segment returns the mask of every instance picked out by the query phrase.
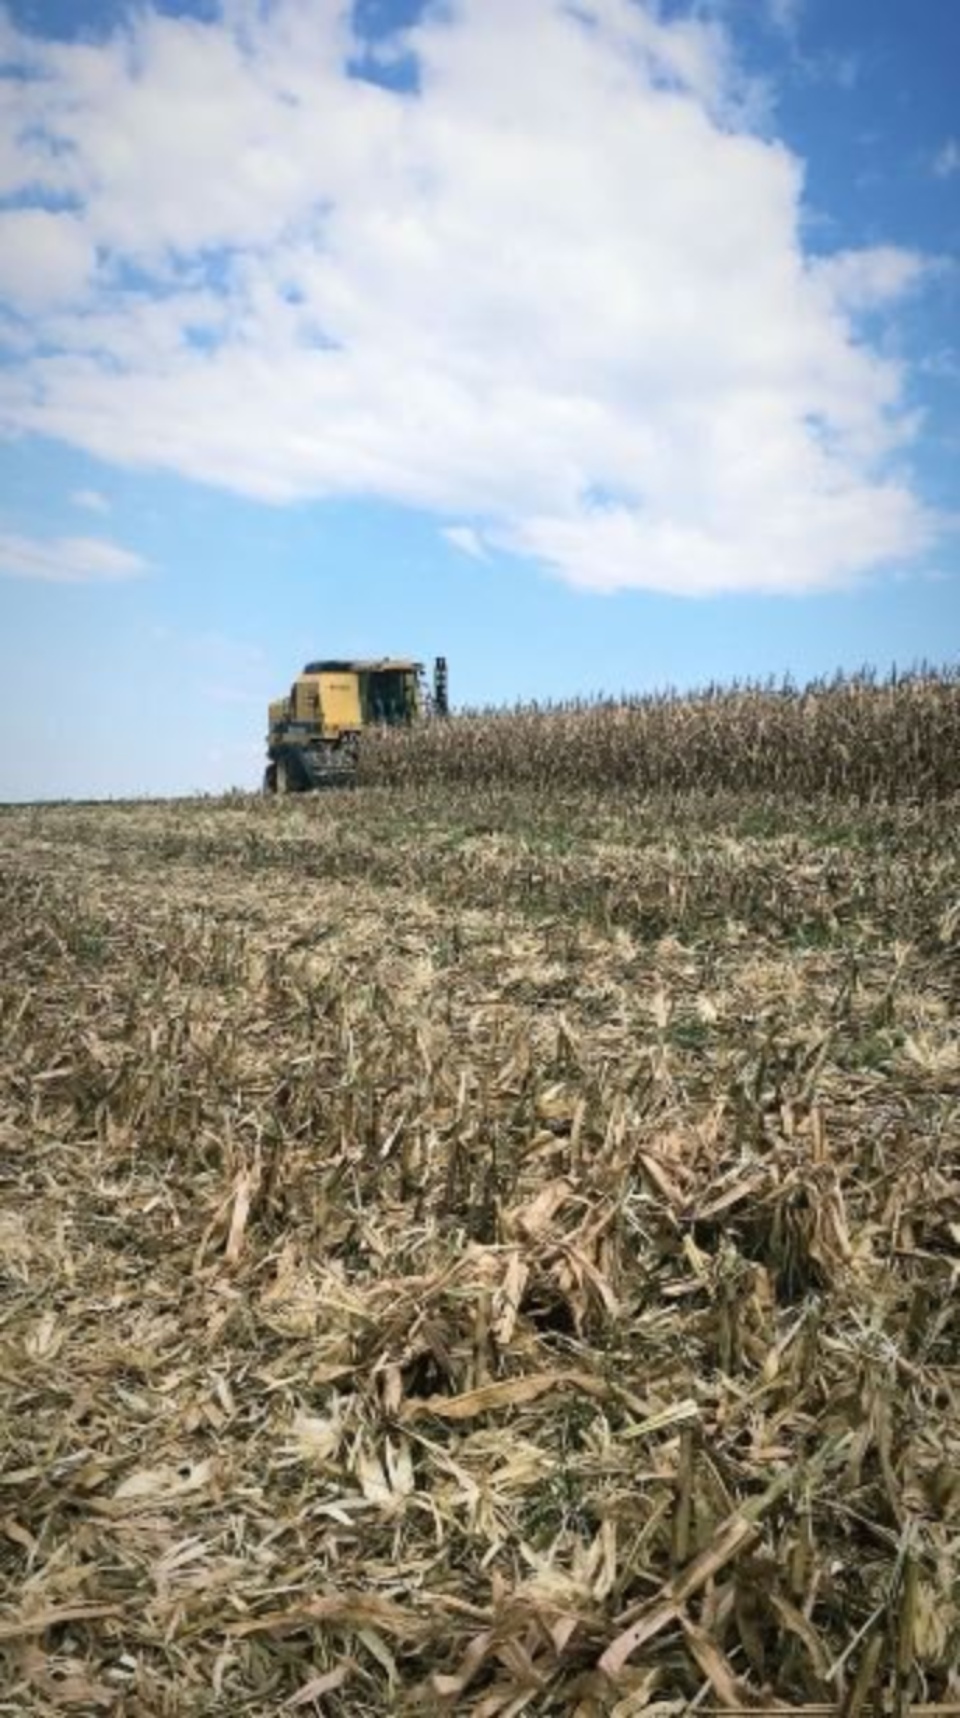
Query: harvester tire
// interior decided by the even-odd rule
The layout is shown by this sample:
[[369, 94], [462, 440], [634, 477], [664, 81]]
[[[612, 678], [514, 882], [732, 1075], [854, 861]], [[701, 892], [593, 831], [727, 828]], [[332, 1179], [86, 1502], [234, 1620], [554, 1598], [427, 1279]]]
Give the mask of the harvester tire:
[[265, 795], [272, 796], [276, 794], [277, 790], [277, 784], [276, 765], [272, 763], [265, 768], [263, 783], [263, 791]]

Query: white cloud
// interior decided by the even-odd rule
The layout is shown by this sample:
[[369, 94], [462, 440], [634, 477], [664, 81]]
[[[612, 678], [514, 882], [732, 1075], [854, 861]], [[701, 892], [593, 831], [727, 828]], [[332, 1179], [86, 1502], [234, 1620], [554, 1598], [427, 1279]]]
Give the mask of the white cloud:
[[0, 532], [0, 575], [45, 582], [77, 584], [115, 582], [134, 578], [145, 570], [145, 563], [139, 555], [108, 540], [76, 537], [42, 538]]
[[41, 310], [82, 296], [91, 278], [95, 259], [94, 248], [84, 223], [77, 215], [67, 212], [55, 213], [43, 208], [0, 209], [0, 298], [21, 311]]
[[805, 0], [766, 0], [767, 13], [774, 26], [786, 34], [793, 35], [797, 30]]
[[71, 503], [77, 507], [100, 514], [108, 514], [111, 510], [110, 503], [104, 495], [97, 491], [89, 489], [81, 489], [73, 492], [70, 497]]
[[840, 252], [823, 258], [810, 266], [812, 278], [826, 288], [828, 302], [847, 311], [854, 312], [872, 310], [899, 298], [922, 281], [932, 264], [918, 254], [891, 246], [878, 247]]
[[504, 540], [504, 546], [562, 567], [572, 583], [602, 591], [614, 591], [637, 583], [633, 570], [642, 563], [645, 588], [696, 597], [732, 587], [728, 568], [741, 556], [752, 570], [748, 589], [762, 592], [811, 591], [849, 582], [871, 558], [883, 559], [890, 541], [910, 535], [913, 503], [908, 491], [888, 485], [880, 494], [867, 488], [837, 494], [811, 483], [807, 492], [783, 507], [776, 517], [766, 513], [743, 519], [730, 507], [723, 518], [718, 511], [707, 529], [694, 515], [684, 520], [679, 510], [652, 525], [628, 507], [610, 507], [569, 519], [531, 518]]
[[948, 179], [960, 172], [960, 142], [951, 138], [942, 146], [934, 160], [933, 169], [937, 177]]
[[486, 559], [486, 552], [482, 538], [474, 527], [467, 525], [456, 525], [443, 528], [442, 535], [451, 545], [474, 559]]
[[74, 198], [72, 220], [97, 271], [46, 297], [35, 349], [15, 353], [0, 390], [0, 429], [60, 436], [111, 462], [160, 467], [269, 501], [371, 495], [477, 521], [459, 539], [533, 556], [578, 586], [688, 591], [813, 589], [843, 583], [923, 550], [936, 528], [893, 461], [916, 427], [903, 406], [904, 376], [860, 324], [922, 278], [923, 260], [888, 246], [817, 261], [803, 252], [803, 163], [754, 126], [763, 101], [738, 67], [729, 36], [696, 9], [667, 21], [653, 0], [456, 0], [377, 53], [414, 56], [417, 89], [388, 88], [347, 74], [352, 43], [339, 0], [228, 0], [210, 23], [141, 10], [101, 45], [12, 41], [7, 58], [30, 59], [43, 78], [15, 84], [17, 116], [2, 164], [15, 189]]
[[943, 381], [954, 382], [960, 381], [960, 349], [947, 346], [933, 347], [923, 358], [918, 365], [923, 374]]

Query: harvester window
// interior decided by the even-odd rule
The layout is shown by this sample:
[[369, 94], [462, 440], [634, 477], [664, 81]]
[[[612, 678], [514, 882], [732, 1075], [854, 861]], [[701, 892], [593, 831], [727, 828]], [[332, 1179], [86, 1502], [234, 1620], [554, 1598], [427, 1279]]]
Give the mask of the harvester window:
[[364, 675], [364, 717], [367, 722], [392, 726], [406, 723], [412, 715], [406, 674], [401, 669], [371, 670]]

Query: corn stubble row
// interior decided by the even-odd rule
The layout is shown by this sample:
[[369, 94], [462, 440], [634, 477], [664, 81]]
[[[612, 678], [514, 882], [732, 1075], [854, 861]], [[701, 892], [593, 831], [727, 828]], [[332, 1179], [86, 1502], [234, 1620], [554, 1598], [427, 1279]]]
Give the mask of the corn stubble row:
[[714, 689], [689, 697], [668, 694], [470, 713], [411, 732], [388, 732], [365, 744], [362, 779], [382, 783], [566, 787], [587, 784], [648, 792], [729, 791], [812, 796], [826, 794], [865, 800], [942, 798], [960, 791], [960, 671], [924, 671], [883, 681], [867, 675], [816, 683], [801, 691], [791, 686]]
[[800, 1703], [852, 1714], [960, 1703], [960, 1273], [957, 805], [786, 808], [776, 800], [561, 794], [471, 786], [352, 791], [301, 801], [29, 810], [0, 815], [0, 1710], [28, 1718], [68, 1710], [133, 1718], [238, 1712], [552, 1714], [594, 1718]]

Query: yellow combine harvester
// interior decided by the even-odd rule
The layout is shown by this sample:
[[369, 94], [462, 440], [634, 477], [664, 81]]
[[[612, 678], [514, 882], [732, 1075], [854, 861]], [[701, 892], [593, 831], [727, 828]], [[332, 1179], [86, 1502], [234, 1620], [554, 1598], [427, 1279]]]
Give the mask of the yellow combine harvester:
[[269, 704], [268, 762], [264, 782], [265, 792], [283, 794], [347, 783], [355, 771], [359, 740], [364, 729], [410, 725], [426, 718], [448, 714], [447, 661], [440, 656], [435, 663], [432, 689], [428, 687], [422, 664], [410, 659], [351, 660], [321, 660], [308, 663], [292, 685], [290, 695]]

